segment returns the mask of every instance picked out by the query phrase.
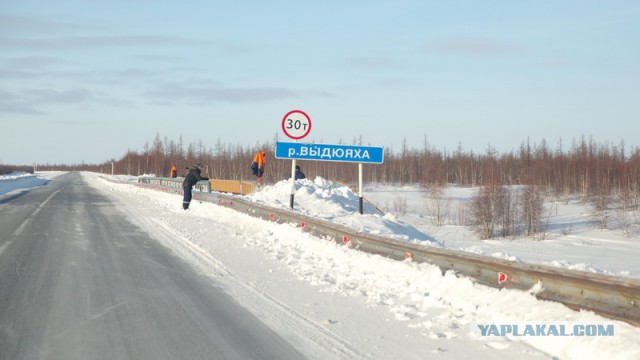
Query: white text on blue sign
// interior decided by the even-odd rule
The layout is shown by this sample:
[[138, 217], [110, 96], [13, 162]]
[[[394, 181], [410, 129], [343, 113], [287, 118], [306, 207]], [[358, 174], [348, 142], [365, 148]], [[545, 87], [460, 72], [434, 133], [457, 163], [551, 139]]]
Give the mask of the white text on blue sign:
[[329, 161], [344, 162], [366, 163], [383, 164], [384, 152], [382, 147], [371, 147], [340, 145], [314, 144], [276, 142], [276, 158]]

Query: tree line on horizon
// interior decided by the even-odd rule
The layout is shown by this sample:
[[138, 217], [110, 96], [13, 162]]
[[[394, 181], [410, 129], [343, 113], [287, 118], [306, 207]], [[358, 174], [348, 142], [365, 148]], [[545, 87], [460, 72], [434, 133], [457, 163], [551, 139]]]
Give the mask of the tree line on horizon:
[[[566, 148], [561, 141], [552, 149], [545, 140], [533, 144], [528, 140], [523, 141], [517, 150], [500, 154], [490, 146], [483, 152], [465, 151], [460, 144], [454, 151], [439, 150], [429, 145], [426, 140], [421, 148], [410, 148], [405, 141], [397, 152], [390, 148], [384, 149], [384, 164], [364, 164], [365, 181], [370, 182], [401, 184], [419, 184], [427, 186], [454, 184], [464, 186], [531, 185], [540, 188], [546, 195], [559, 197], [577, 193], [583, 200], [593, 195], [623, 194], [630, 199], [637, 199], [640, 195], [640, 148], [632, 147], [627, 151], [625, 144], [599, 143], [592, 138], [581, 137]], [[140, 176], [145, 174], [168, 177], [172, 166], [177, 166], [179, 176], [185, 174], [185, 169], [199, 162], [203, 165], [203, 174], [214, 179], [243, 180], [253, 180], [249, 166], [255, 153], [262, 150], [267, 152], [266, 170], [263, 179], [268, 184], [289, 178], [291, 174], [291, 161], [274, 158], [275, 144], [278, 140], [276, 136], [271, 142], [257, 143], [252, 146], [222, 143], [219, 139], [211, 148], [200, 141], [185, 145], [181, 136], [177, 142], [157, 134], [153, 141], [144, 145], [142, 151], [128, 150], [124, 156], [99, 164], [61, 165], [38, 165], [36, 170], [89, 171]], [[357, 182], [358, 172], [356, 164], [324, 161], [307, 161], [297, 160], [297, 164], [301, 166], [308, 178], [320, 177], [352, 185]], [[0, 173], [9, 169], [26, 171], [33, 170], [31, 166], [13, 167], [0, 165]], [[353, 145], [363, 145], [361, 137], [353, 140]]]
[[[365, 182], [386, 183], [402, 185], [418, 184], [429, 188], [435, 196], [437, 207], [429, 210], [436, 224], [441, 226], [450, 214], [446, 204], [436, 196], [445, 185], [480, 187], [471, 204], [458, 215], [458, 225], [471, 225], [482, 239], [523, 235], [541, 238], [545, 237], [544, 198], [567, 202], [571, 198], [577, 198], [582, 204], [590, 206], [602, 229], [610, 228], [612, 214], [617, 216], [617, 226], [630, 236], [634, 221], [630, 214], [640, 211], [640, 148], [632, 147], [627, 151], [625, 144], [599, 143], [592, 138], [575, 140], [566, 148], [561, 141], [552, 149], [545, 140], [532, 144], [527, 138], [516, 151], [501, 153], [489, 146], [481, 153], [464, 150], [460, 144], [454, 151], [438, 150], [428, 144], [426, 140], [421, 148], [410, 148], [405, 140], [399, 150], [384, 148], [384, 164], [364, 164]], [[184, 176], [188, 168], [198, 163], [202, 164], [204, 176], [214, 179], [254, 181], [250, 167], [254, 154], [263, 150], [267, 152], [267, 161], [263, 184], [274, 183], [291, 177], [291, 160], [273, 158], [278, 135], [271, 141], [248, 146], [226, 144], [218, 140], [213, 147], [207, 147], [202, 141], [185, 145], [181, 136], [177, 142], [157, 134], [153, 141], [145, 143], [142, 151], [128, 150], [124, 156], [99, 164], [59, 165], [20, 166], [0, 165], [0, 174], [10, 171], [52, 170], [57, 171], [89, 171], [107, 174], [168, 177], [172, 166], [176, 166], [179, 176]], [[318, 176], [356, 188], [359, 167], [352, 163], [297, 160], [309, 179]], [[361, 137], [353, 140], [353, 145], [364, 145]]]

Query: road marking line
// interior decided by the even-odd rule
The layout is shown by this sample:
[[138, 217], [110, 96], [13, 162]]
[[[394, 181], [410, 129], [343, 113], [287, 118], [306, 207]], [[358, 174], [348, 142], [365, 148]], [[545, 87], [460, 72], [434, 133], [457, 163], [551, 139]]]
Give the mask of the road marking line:
[[4, 244], [0, 245], [0, 256], [2, 256], [2, 254], [11, 243], [11, 241], [6, 241]]
[[46, 199], [43, 203], [39, 205], [37, 209], [16, 229], [12, 235], [17, 236], [22, 233], [22, 232], [26, 226], [39, 212], [51, 199], [54, 196], [61, 190], [59, 189], [58, 189]]

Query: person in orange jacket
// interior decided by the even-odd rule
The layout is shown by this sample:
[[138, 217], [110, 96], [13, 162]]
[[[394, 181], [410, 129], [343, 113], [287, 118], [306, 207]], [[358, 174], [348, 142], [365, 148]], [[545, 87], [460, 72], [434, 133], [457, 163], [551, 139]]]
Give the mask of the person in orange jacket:
[[257, 153], [256, 153], [251, 164], [251, 168], [253, 172], [253, 175], [257, 176], [257, 185], [260, 186], [261, 178], [263, 176], [264, 172], [264, 168], [266, 163], [265, 159], [266, 153], [265, 151], [261, 151]]
[[176, 178], [177, 176], [177, 168], [174, 166], [171, 167], [170, 176], [172, 178]]

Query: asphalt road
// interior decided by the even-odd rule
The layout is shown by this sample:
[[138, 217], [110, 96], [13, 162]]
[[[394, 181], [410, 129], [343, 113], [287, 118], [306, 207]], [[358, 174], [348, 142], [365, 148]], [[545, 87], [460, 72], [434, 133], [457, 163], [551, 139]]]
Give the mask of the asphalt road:
[[293, 346], [238, 304], [211, 279], [197, 273], [182, 260], [127, 220], [111, 201], [87, 185], [78, 173], [69, 173], [56, 178], [49, 184], [0, 201], [0, 359], [297, 359], [305, 357]]

